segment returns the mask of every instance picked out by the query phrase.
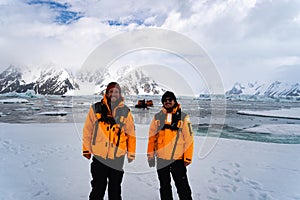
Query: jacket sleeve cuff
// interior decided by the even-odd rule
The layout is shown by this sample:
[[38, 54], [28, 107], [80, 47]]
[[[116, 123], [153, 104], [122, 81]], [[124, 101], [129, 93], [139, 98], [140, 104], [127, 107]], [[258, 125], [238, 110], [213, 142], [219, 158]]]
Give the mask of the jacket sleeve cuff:
[[92, 153], [87, 150], [83, 150], [82, 154], [83, 152], [83, 155], [90, 154]]
[[135, 159], [135, 154], [131, 153], [128, 153], [127, 157], [130, 159], [134, 159], [133, 160]]
[[184, 162], [192, 163], [192, 159], [188, 158], [184, 158]]

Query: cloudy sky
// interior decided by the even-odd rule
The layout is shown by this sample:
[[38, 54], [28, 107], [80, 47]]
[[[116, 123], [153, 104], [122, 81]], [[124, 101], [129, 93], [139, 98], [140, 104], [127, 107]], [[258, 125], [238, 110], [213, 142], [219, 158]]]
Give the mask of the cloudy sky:
[[[296, 0], [207, 0], [189, 1], [185, 0], [169, 1], [153, 0], [149, 1], [143, 0], [136, 1], [130, 0], [125, 1], [105, 0], [55, 0], [51, 1], [37, 0], [0, 0], [0, 71], [6, 68], [11, 64], [24, 65], [32, 67], [52, 63], [76, 70], [81, 68], [88, 56], [102, 43], [119, 34], [135, 30], [151, 28], [159, 28], [174, 31], [187, 37], [201, 46], [215, 65], [225, 85], [229, 86], [238, 81], [261, 81], [276, 79], [281, 81], [300, 82], [300, 1]], [[141, 58], [138, 56], [131, 56], [130, 59]], [[167, 63], [156, 63], [161, 66]], [[144, 63], [140, 65], [147, 65], [150, 63]]]

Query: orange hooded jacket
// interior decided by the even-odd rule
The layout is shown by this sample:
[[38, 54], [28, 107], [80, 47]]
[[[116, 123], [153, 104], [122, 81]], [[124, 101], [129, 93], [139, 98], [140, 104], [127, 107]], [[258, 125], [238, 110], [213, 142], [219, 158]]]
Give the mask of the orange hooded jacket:
[[[184, 161], [190, 163], [192, 162], [194, 143], [194, 136], [189, 116], [182, 112], [178, 103], [178, 106], [174, 108], [171, 113], [167, 113], [167, 110], [164, 108], [162, 108], [163, 118], [165, 120], [160, 120], [154, 116], [150, 125], [147, 155], [148, 155], [148, 159], [154, 158], [155, 155], [159, 158], [167, 160], [173, 160], [184, 159]], [[178, 130], [172, 130], [171, 128], [167, 128], [161, 129], [162, 126], [172, 124], [173, 117], [171, 116], [179, 112], [181, 112], [181, 118], [178, 122], [177, 126]], [[160, 124], [161, 121], [165, 124]]]
[[[126, 116], [118, 116], [120, 122], [113, 125], [100, 119], [101, 119], [102, 115], [101, 113], [95, 113], [95, 103], [91, 106], [87, 115], [83, 130], [83, 135], [82, 139], [83, 147], [83, 154], [91, 153], [96, 156], [99, 156], [105, 159], [112, 159], [125, 155], [127, 152], [127, 157], [132, 160], [135, 158], [136, 142], [134, 123], [133, 117], [128, 107], [124, 105], [124, 101], [121, 101], [118, 106], [115, 107], [113, 111], [111, 111], [108, 105], [106, 96], [101, 100], [103, 105], [107, 107], [108, 110], [106, 118], [109, 115], [116, 119], [116, 113], [118, 109], [127, 109], [128, 113]], [[120, 146], [116, 147], [118, 139], [118, 133], [120, 133], [119, 141], [119, 145]], [[121, 132], [119, 132], [121, 122], [123, 124], [121, 128]]]

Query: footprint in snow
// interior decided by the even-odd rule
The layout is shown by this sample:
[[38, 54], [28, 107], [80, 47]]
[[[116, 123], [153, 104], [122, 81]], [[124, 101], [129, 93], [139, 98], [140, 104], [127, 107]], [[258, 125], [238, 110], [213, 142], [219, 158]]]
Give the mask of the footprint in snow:
[[216, 194], [217, 192], [218, 194], [218, 187], [213, 185], [210, 185], [208, 188], [211, 192]]

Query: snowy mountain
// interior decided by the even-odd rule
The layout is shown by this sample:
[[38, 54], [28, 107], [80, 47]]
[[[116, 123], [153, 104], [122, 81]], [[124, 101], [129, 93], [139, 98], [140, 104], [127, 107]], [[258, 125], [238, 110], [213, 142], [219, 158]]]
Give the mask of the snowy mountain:
[[30, 89], [32, 89], [33, 85], [30, 83], [26, 83], [22, 78], [22, 74], [21, 69], [13, 66], [10, 66], [0, 74], [0, 93], [6, 93], [14, 91], [19, 92], [24, 92]]
[[75, 82], [75, 78], [72, 74], [72, 73], [67, 71], [63, 69], [58, 70], [53, 68], [50, 68], [42, 71], [39, 77], [35, 82], [34, 90], [38, 93], [41, 94], [52, 94], [61, 95], [66, 93], [71, 90], [79, 89], [79, 85]]
[[118, 81], [123, 85], [124, 85], [124, 93], [133, 94], [138, 94], [143, 95], [150, 94], [154, 95], [158, 94], [161, 95], [167, 90], [160, 86], [153, 80], [142, 71], [141, 70], [137, 70], [131, 73], [123, 79]]
[[75, 76], [70, 72], [53, 64], [49, 64], [49, 65], [34, 69], [30, 69], [24, 66], [14, 66], [12, 65], [5, 70], [0, 75], [0, 94], [11, 92], [15, 92], [22, 93], [31, 90], [38, 94], [46, 95], [50, 95], [79, 94], [92, 94], [94, 93], [103, 94], [104, 91], [108, 83], [112, 81], [117, 81], [122, 86], [123, 94], [128, 95], [128, 94], [135, 95], [145, 95], [162, 94], [165, 90], [164, 88], [159, 86], [154, 80], [143, 71], [134, 69], [128, 66], [123, 67], [115, 71], [107, 71], [103, 72], [97, 71], [90, 72], [86, 71], [79, 71]]
[[[32, 90], [38, 94], [49, 95], [57, 95], [70, 94], [75, 91], [81, 91], [81, 94], [92, 94], [94, 93], [103, 94], [108, 83], [112, 81], [116, 81], [121, 85], [123, 94], [126, 95], [162, 95], [167, 89], [155, 82], [155, 80], [148, 75], [147, 72], [140, 69], [135, 69], [129, 66], [122, 67], [117, 69], [110, 69], [104, 72], [102, 71], [83, 71], [77, 72], [75, 76], [70, 72], [53, 64], [48, 65], [33, 70], [23, 66], [14, 66], [12, 65], [2, 72], [0, 74], [0, 94], [11, 92], [16, 92], [20, 93]], [[231, 89], [226, 92], [226, 96], [237, 95], [254, 95], [272, 97], [300, 97], [300, 83], [291, 84], [284, 82], [276, 81], [269, 83], [260, 83], [256, 81], [252, 83], [243, 83], [237, 82]]]
[[164, 87], [160, 86], [144, 71], [138, 69], [134, 69], [129, 66], [126, 66], [114, 71], [113, 70], [107, 71], [103, 73], [97, 71], [91, 72], [84, 71], [77, 74], [77, 81], [83, 84], [87, 83], [91, 83], [95, 85], [95, 93], [103, 94], [109, 82], [116, 81], [121, 85], [122, 89], [122, 93], [125, 95], [148, 95], [163, 94], [166, 90]]
[[233, 87], [228, 91], [227, 90], [226, 95], [258, 95], [270, 97], [292, 97], [292, 96], [296, 97], [300, 96], [300, 85], [299, 83], [291, 84], [283, 82], [275, 81], [269, 84], [265, 83], [260, 83], [256, 82], [252, 83], [238, 83], [240, 82], [235, 83]]
[[39, 94], [58, 95], [62, 95], [71, 90], [79, 89], [79, 85], [74, 81], [74, 78], [70, 72], [68, 72], [64, 69], [58, 69], [51, 65], [46, 66], [46, 67], [34, 70], [31, 70], [25, 67], [17, 67], [12, 65], [9, 67], [0, 74], [0, 93], [16, 92], [20, 93], [29, 90], [33, 90]]

